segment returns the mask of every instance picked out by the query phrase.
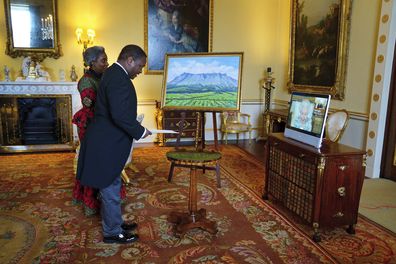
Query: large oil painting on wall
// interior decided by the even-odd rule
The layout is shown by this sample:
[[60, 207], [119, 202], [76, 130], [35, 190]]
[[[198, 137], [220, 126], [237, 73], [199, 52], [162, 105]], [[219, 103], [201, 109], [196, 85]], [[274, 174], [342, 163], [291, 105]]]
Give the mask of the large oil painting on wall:
[[212, 24], [213, 0], [145, 0], [145, 37], [144, 42], [145, 50], [148, 56], [147, 65], [145, 69], [145, 74], [162, 74], [165, 60], [166, 53], [179, 53], [210, 52], [212, 49]]
[[289, 57], [289, 79], [288, 83], [289, 91], [296, 91], [313, 92], [331, 94], [334, 99], [343, 100], [344, 96], [348, 48], [348, 36], [350, 24], [351, 0], [292, 0], [292, 5], [291, 10], [292, 14], [291, 27], [291, 47]]
[[167, 109], [176, 109], [206, 111], [239, 110], [240, 106], [241, 77], [242, 71], [243, 53], [191, 53], [189, 54], [167, 54], [166, 59], [164, 73], [161, 107]]

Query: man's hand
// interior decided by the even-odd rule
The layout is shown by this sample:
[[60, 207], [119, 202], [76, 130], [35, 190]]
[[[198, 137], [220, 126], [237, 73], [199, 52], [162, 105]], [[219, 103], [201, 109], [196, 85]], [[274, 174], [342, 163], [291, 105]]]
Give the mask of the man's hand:
[[152, 135], [151, 131], [146, 128], [146, 131], [142, 138], [146, 138], [147, 136]]

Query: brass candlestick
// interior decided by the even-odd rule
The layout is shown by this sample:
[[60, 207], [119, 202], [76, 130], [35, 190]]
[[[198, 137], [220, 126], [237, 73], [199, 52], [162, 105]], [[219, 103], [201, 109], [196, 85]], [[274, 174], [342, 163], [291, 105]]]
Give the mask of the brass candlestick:
[[264, 79], [264, 83], [263, 87], [265, 90], [265, 112], [268, 112], [270, 109], [271, 89], [275, 89], [276, 88], [272, 85], [275, 81], [275, 79], [276, 78], [272, 77], [273, 72], [271, 71], [271, 67], [268, 67], [267, 70], [267, 74], [265, 78]]

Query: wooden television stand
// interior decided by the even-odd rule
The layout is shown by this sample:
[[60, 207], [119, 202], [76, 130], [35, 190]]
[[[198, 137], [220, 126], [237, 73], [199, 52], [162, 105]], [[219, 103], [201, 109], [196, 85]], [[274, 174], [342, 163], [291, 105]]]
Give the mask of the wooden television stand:
[[265, 169], [266, 173], [263, 198], [273, 200], [295, 214], [305, 222], [312, 225], [314, 231], [313, 240], [318, 243], [321, 239], [318, 227], [332, 227], [348, 225], [347, 232], [351, 234], [355, 234], [355, 226], [357, 222], [359, 202], [364, 178], [366, 159], [365, 152], [345, 145], [327, 141], [323, 142], [322, 147], [318, 149], [291, 139], [284, 137], [283, 133], [274, 133], [269, 135], [266, 145]]

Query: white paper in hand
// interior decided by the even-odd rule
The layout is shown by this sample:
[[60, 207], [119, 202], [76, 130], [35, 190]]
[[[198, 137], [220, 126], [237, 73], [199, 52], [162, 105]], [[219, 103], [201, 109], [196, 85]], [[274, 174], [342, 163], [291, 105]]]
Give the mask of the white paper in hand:
[[163, 129], [164, 130], [156, 129], [148, 129], [150, 130], [152, 134], [160, 133], [169, 134], [178, 134], [178, 132], [173, 130], [169, 130]]

